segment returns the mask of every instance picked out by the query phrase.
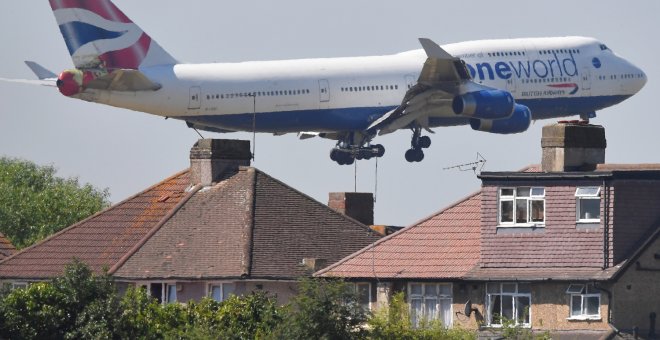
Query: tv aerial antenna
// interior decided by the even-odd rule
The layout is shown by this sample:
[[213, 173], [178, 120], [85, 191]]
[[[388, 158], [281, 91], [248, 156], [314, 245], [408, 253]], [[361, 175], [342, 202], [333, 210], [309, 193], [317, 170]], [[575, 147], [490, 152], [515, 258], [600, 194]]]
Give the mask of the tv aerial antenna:
[[485, 165], [487, 160], [477, 151], [476, 161], [462, 164], [460, 164], [443, 168], [443, 170], [448, 170], [457, 169], [460, 171], [473, 171], [476, 175], [480, 174]]

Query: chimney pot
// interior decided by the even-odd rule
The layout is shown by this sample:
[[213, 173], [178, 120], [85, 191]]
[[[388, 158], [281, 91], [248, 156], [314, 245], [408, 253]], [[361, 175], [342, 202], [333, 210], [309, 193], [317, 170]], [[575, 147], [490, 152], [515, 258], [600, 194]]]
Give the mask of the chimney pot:
[[250, 142], [242, 140], [212, 139], [199, 139], [190, 150], [191, 176], [191, 182], [193, 185], [200, 184], [204, 186], [209, 186], [218, 181], [223, 177], [237, 171], [239, 166], [249, 166], [252, 155], [250, 151]]

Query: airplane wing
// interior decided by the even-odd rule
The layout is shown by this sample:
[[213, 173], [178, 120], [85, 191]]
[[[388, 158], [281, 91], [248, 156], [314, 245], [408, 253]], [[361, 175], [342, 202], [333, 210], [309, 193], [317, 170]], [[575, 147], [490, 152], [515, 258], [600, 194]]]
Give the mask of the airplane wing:
[[28, 84], [33, 85], [39, 85], [43, 86], [56, 87], [56, 79], [35, 80], [33, 79], [18, 79], [0, 78], [0, 81]]
[[466, 82], [470, 82], [471, 78], [464, 62], [459, 58], [452, 56], [430, 39], [420, 38], [421, 43], [427, 55], [427, 59], [424, 64], [416, 85], [409, 89], [403, 99], [402, 104], [372, 123], [368, 130], [377, 131], [381, 135], [393, 132], [415, 122], [428, 130], [428, 117], [434, 112], [451, 110], [451, 103], [453, 99], [459, 92], [459, 87]]

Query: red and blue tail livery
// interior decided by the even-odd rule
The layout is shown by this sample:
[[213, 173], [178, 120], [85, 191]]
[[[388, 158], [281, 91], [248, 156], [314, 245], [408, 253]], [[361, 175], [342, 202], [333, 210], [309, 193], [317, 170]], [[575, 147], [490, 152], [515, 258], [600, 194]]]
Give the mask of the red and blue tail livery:
[[276, 134], [299, 133], [302, 138], [317, 136], [336, 141], [329, 158], [341, 165], [352, 164], [355, 160], [384, 156], [385, 147], [371, 143], [377, 136], [401, 130], [412, 132], [410, 147], [404, 154], [408, 162], [420, 162], [432, 140], [422, 132], [446, 126], [468, 125], [474, 130], [498, 134], [512, 134], [526, 131], [532, 120], [577, 116], [586, 119], [595, 117], [597, 111], [617, 104], [631, 97], [643, 88], [647, 80], [643, 71], [596, 39], [581, 36], [466, 41], [440, 46], [429, 39], [420, 39], [422, 49], [380, 56], [195, 64], [179, 63], [109, 0], [49, 0], [76, 69], [62, 71], [58, 77], [34, 62], [27, 63], [40, 79], [35, 83], [55, 85], [65, 96], [180, 120], [193, 128], [215, 132], [250, 131]]
[[109, 0], [49, 0], [61, 32], [76, 68], [81, 69], [91, 69], [100, 68], [109, 70], [118, 69], [135, 69], [164, 64], [175, 64], [176, 60], [166, 52]]

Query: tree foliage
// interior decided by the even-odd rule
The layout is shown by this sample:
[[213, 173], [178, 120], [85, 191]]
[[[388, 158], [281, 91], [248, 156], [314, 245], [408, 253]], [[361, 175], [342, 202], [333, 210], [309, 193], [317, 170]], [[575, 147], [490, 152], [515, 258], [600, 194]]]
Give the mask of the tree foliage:
[[88, 184], [81, 185], [76, 178], [62, 178], [56, 176], [56, 169], [52, 166], [40, 166], [28, 161], [2, 157], [0, 161], [0, 231], [18, 248], [26, 247], [108, 206], [109, 189], [99, 190]]
[[463, 329], [459, 327], [445, 328], [439, 320], [435, 320], [423, 323], [420, 327], [414, 327], [411, 321], [409, 308], [402, 291], [394, 295], [391, 299], [389, 306], [379, 310], [369, 319], [368, 324], [371, 331], [369, 335], [369, 339], [380, 340], [448, 340], [452, 339], [471, 340], [476, 339], [476, 332]]
[[[63, 276], [47, 282], [35, 283], [23, 289], [17, 289], [0, 298], [0, 339], [249, 339], [267, 340], [278, 339], [397, 339], [411, 340], [456, 339], [472, 340], [476, 338], [476, 333], [456, 327], [447, 330], [438, 322], [431, 322], [416, 329], [410, 322], [408, 306], [402, 293], [395, 295], [388, 307], [369, 315], [359, 306], [356, 294], [344, 282], [336, 280], [305, 279], [300, 282], [298, 293], [289, 305], [279, 306], [275, 297], [263, 292], [256, 292], [241, 296], [234, 296], [220, 303], [207, 298], [197, 302], [161, 304], [141, 288], [130, 288], [121, 298], [117, 293], [115, 284], [109, 274], [96, 275], [82, 263], [77, 261], [67, 266]], [[516, 338], [521, 338], [519, 333], [515, 333]]]
[[293, 298], [290, 312], [284, 323], [275, 333], [276, 338], [289, 339], [364, 339], [367, 333], [363, 326], [367, 319], [367, 315], [358, 302], [356, 294], [349, 288], [345, 282], [338, 280], [302, 279], [299, 283], [299, 293]]

